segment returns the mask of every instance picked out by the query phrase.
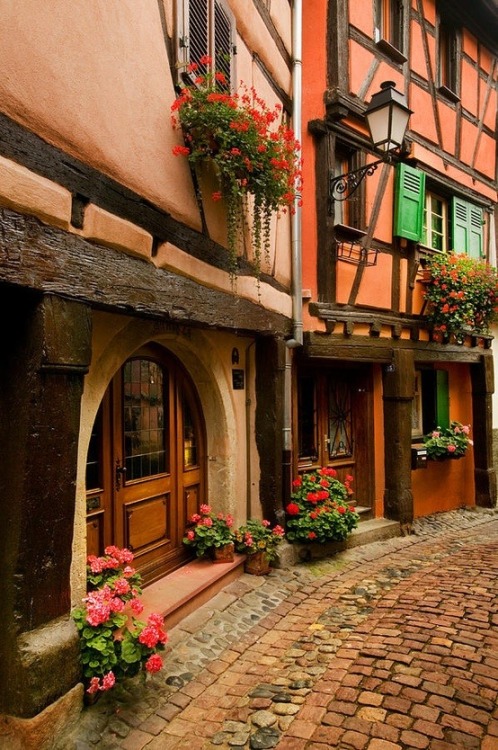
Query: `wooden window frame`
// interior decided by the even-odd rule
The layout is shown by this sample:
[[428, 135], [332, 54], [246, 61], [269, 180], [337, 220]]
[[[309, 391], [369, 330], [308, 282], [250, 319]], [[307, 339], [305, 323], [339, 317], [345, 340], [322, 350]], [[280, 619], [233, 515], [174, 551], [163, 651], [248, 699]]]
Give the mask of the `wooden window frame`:
[[[449, 391], [449, 374], [447, 370], [436, 368], [421, 368], [416, 370], [415, 377], [415, 389], [413, 405], [413, 414], [417, 416], [415, 421], [412, 417], [412, 437], [415, 442], [438, 427], [445, 428], [449, 427], [450, 422], [449, 409], [450, 404]], [[413, 427], [414, 421], [418, 422], [418, 428]]]
[[406, 45], [404, 20], [406, 15], [407, 9], [405, 0], [377, 0], [376, 5], [376, 15], [375, 42], [378, 48], [394, 61], [402, 64], [408, 60], [405, 54]]
[[[438, 194], [431, 191], [426, 191], [421, 245], [426, 248], [434, 252], [447, 253], [449, 245], [448, 220], [449, 210], [447, 199]], [[441, 233], [432, 228], [432, 220], [433, 216], [441, 220], [442, 226]], [[433, 200], [440, 202], [441, 208], [441, 213], [437, 214], [433, 209]], [[441, 248], [435, 247], [433, 243], [435, 236], [441, 237]]]
[[[340, 233], [341, 228], [345, 227], [362, 231], [365, 225], [365, 196], [364, 185], [360, 185], [351, 198], [342, 201], [332, 200], [334, 224], [336, 231]], [[362, 151], [349, 147], [337, 141], [335, 151], [335, 165], [334, 176], [338, 177], [363, 167], [364, 162]]]
[[460, 83], [459, 64], [461, 49], [460, 32], [457, 27], [443, 16], [440, 15], [438, 20], [437, 35], [437, 56], [438, 62], [437, 83], [439, 92], [452, 101], [456, 102], [460, 101], [459, 90], [460, 92]]

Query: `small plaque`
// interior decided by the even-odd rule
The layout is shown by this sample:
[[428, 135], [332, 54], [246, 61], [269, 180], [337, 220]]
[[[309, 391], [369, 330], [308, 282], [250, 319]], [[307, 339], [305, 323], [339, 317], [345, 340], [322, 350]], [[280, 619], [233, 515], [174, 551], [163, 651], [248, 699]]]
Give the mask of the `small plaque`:
[[86, 503], [87, 508], [87, 512], [93, 511], [99, 509], [101, 506], [101, 497], [99, 496], [95, 496], [91, 497], [88, 497]]
[[233, 369], [232, 372], [233, 390], [244, 390], [244, 369]]

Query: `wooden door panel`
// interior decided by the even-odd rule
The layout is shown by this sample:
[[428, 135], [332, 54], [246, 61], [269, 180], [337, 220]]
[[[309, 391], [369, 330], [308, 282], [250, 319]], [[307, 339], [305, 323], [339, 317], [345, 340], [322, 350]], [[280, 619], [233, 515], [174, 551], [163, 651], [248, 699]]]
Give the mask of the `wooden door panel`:
[[188, 519], [194, 514], [198, 512], [201, 503], [200, 496], [200, 484], [193, 484], [188, 486], [184, 486], [184, 506], [186, 519]]
[[94, 516], [87, 519], [87, 554], [99, 556], [104, 546], [104, 533], [103, 522], [104, 518], [102, 514]]
[[127, 545], [132, 552], [144, 552], [146, 548], [159, 543], [165, 543], [169, 542], [167, 511], [168, 497], [164, 495], [158, 497], [127, 504], [124, 509], [125, 519], [125, 533]]

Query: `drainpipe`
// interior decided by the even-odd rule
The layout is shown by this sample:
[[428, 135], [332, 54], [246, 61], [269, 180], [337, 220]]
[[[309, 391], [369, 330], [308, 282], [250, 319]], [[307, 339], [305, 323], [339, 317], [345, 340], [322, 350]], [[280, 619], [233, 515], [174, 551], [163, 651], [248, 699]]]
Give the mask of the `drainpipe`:
[[[285, 356], [283, 422], [283, 441], [282, 474], [283, 502], [284, 506], [289, 502], [292, 473], [292, 355], [291, 350], [303, 345], [302, 298], [302, 238], [301, 195], [297, 194], [294, 203], [294, 212], [292, 216], [292, 298], [293, 338], [286, 341]], [[293, 49], [292, 71], [293, 81], [293, 128], [297, 139], [301, 142], [302, 134], [302, 0], [294, 0], [293, 13], [292, 45]], [[282, 508], [280, 520], [284, 521], [284, 512]]]

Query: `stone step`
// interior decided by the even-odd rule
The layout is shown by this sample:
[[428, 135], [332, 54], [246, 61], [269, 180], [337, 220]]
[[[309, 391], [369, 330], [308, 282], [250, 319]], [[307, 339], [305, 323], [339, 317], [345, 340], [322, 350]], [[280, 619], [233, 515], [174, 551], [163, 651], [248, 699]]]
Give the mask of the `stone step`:
[[170, 629], [181, 620], [212, 598], [222, 589], [241, 575], [244, 571], [244, 555], [235, 554], [234, 562], [215, 563], [206, 559], [196, 559], [144, 588], [141, 600], [144, 606], [144, 612], [140, 619], [144, 619], [152, 612], [158, 612], [164, 616], [166, 629]]
[[333, 542], [322, 544], [286, 544], [280, 555], [280, 566], [284, 566], [315, 559], [321, 559], [338, 553], [347, 549], [383, 540], [402, 535], [399, 522], [381, 518], [362, 520], [346, 540], [339, 542]]

